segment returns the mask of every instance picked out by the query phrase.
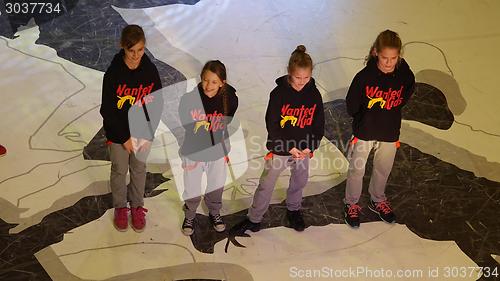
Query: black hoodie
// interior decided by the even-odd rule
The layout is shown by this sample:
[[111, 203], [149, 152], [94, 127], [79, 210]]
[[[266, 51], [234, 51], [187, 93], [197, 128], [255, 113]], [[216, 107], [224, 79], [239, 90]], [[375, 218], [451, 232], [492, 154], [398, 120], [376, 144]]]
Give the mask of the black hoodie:
[[301, 91], [297, 91], [289, 84], [288, 75], [276, 79], [277, 86], [271, 92], [265, 118], [268, 137], [266, 146], [271, 153], [285, 156], [290, 155], [289, 151], [295, 147], [300, 150], [308, 148], [312, 151], [319, 147], [320, 142], [324, 134], [324, 114], [322, 98], [320, 93], [316, 87], [315, 82], [313, 78], [305, 85]]
[[102, 90], [102, 101], [100, 111], [103, 118], [103, 125], [108, 141], [115, 143], [123, 144], [131, 137], [128, 113], [132, 105], [145, 115], [147, 119], [151, 121], [150, 124], [145, 124], [139, 128], [134, 128], [134, 137], [152, 140], [160, 118], [161, 110], [153, 109], [153, 104], [162, 105], [162, 99], [161, 94], [152, 95], [152, 93], [162, 88], [161, 81], [156, 67], [150, 60], [146, 54], [142, 56], [140, 64], [136, 69], [132, 70], [128, 68], [124, 61], [124, 49], [115, 55], [110, 65], [104, 74]]
[[210, 161], [214, 161], [225, 156], [230, 152], [230, 148], [228, 126], [238, 107], [238, 99], [235, 93], [237, 91], [227, 83], [224, 89], [227, 99], [227, 115], [224, 114], [223, 97], [221, 92], [210, 98], [204, 92], [200, 82], [194, 90], [183, 95], [180, 100], [179, 109], [180, 119], [185, 131], [180, 150], [180, 155], [188, 158], [194, 161], [199, 161], [203, 162]]
[[402, 118], [401, 113], [403, 106], [407, 103], [414, 91], [415, 83], [415, 78], [413, 73], [404, 59], [402, 59], [393, 72], [385, 74], [378, 68], [376, 59], [371, 59], [363, 69], [356, 74], [351, 84], [346, 97], [347, 110], [350, 115], [354, 117], [352, 125], [353, 129], [353, 135], [358, 138], [367, 141], [372, 140], [388, 142], [395, 142], [399, 140], [401, 121]]

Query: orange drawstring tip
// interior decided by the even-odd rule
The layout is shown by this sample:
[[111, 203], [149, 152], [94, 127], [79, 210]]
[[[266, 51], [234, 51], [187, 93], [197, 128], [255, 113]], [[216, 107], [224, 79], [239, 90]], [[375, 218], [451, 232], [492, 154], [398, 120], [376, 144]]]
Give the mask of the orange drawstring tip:
[[266, 161], [273, 158], [273, 153], [271, 152], [269, 152], [265, 155], [264, 160], [266, 160]]

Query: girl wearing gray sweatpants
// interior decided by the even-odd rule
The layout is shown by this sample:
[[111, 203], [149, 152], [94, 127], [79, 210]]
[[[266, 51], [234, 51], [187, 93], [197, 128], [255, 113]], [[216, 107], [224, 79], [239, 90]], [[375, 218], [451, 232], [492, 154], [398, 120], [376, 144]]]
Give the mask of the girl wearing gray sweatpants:
[[248, 229], [258, 231], [264, 215], [268, 209], [277, 179], [283, 170], [291, 168], [291, 175], [286, 200], [288, 221], [291, 227], [298, 231], [303, 231], [306, 227], [300, 210], [301, 206], [303, 190], [307, 183], [309, 174], [309, 162], [313, 152], [319, 145], [324, 133], [324, 116], [322, 99], [314, 80], [311, 76], [313, 67], [312, 59], [305, 51], [305, 47], [301, 44], [291, 55], [288, 67], [288, 74], [276, 80], [277, 85], [271, 93], [265, 117], [268, 134], [267, 147], [270, 152], [266, 155], [264, 169], [262, 174], [246, 219], [233, 227], [232, 231], [243, 232]]
[[[196, 211], [203, 197], [209, 212], [209, 218], [214, 229], [218, 232], [225, 232], [225, 224], [220, 214], [222, 203], [222, 196], [226, 178], [226, 166], [227, 156], [230, 151], [230, 145], [227, 127], [238, 108], [238, 100], [233, 87], [226, 83], [226, 68], [222, 62], [215, 60], [206, 63], [201, 73], [201, 83], [192, 91], [183, 95], [179, 104], [179, 115], [185, 132], [181, 140], [180, 154], [182, 161], [184, 185], [184, 191], [182, 195], [184, 200], [184, 210], [185, 216], [182, 226], [182, 233], [188, 236], [194, 234]], [[202, 194], [201, 179], [204, 172], [207, 177], [207, 190]]]
[[[111, 162], [110, 183], [113, 201], [114, 213], [113, 224], [118, 231], [127, 231], [129, 223], [129, 209], [130, 211], [131, 225], [136, 232], [142, 232], [146, 225], [146, 210], [143, 199], [146, 177], [146, 166], [145, 162], [154, 138], [154, 133], [159, 123], [163, 101], [159, 91], [162, 87], [160, 76], [155, 66], [144, 52], [146, 40], [142, 27], [135, 25], [127, 25], [122, 32], [120, 42], [122, 48], [114, 57], [103, 78], [102, 97], [100, 112], [103, 118], [103, 126], [109, 147], [109, 153]], [[130, 184], [126, 185], [126, 176], [130, 170]], [[146, 125], [140, 120], [145, 120]], [[130, 200], [130, 208], [127, 205]]]
[[385, 194], [386, 185], [393, 166], [396, 151], [399, 146], [399, 139], [401, 123], [401, 110], [410, 98], [414, 91], [415, 79], [413, 74], [405, 60], [400, 57], [402, 45], [399, 35], [395, 32], [387, 30], [379, 34], [370, 50], [366, 65], [354, 78], [348, 91], [346, 99], [347, 111], [353, 118], [353, 136], [350, 142], [347, 156], [349, 164], [344, 203], [344, 214], [345, 222], [352, 227], [359, 227], [360, 223], [359, 215], [361, 208], [358, 203], [362, 190], [362, 186], [366, 163], [371, 151], [374, 151], [373, 169], [368, 190], [370, 194], [369, 209], [377, 213], [382, 220], [390, 223], [395, 222], [395, 215]]

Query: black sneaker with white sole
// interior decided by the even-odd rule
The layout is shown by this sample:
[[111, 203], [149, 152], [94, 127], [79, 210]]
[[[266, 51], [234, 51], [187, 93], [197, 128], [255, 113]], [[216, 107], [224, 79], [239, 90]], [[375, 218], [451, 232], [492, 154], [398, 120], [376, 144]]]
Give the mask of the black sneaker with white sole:
[[247, 218], [244, 219], [244, 220], [233, 226], [230, 230], [230, 234], [233, 235], [242, 235], [244, 234], [246, 230], [251, 230], [252, 232], [256, 232], [260, 231], [261, 227], [261, 223], [255, 223], [251, 221]]
[[344, 219], [346, 224], [354, 228], [358, 228], [360, 225], [360, 220], [359, 216], [361, 211], [361, 207], [357, 204], [345, 204], [344, 209]]
[[191, 219], [185, 218], [182, 225], [182, 231], [184, 235], [189, 236], [193, 234], [194, 232], [194, 224], [195, 218]]
[[216, 214], [216, 215], [209, 214], [209, 217], [212, 225], [216, 232], [224, 232], [226, 228], [226, 226], [220, 214]]

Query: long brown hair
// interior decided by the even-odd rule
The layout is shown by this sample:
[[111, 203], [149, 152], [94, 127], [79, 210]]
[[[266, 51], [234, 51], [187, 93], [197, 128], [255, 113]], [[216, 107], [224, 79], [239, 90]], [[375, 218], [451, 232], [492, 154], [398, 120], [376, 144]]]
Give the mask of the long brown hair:
[[[402, 54], [402, 42], [399, 35], [395, 32], [390, 30], [386, 30], [378, 34], [376, 39], [372, 45], [368, 54], [365, 59], [365, 63], [367, 63], [374, 59], [377, 59], [377, 52], [378, 52], [385, 48], [392, 48], [397, 49], [401, 57]], [[398, 60], [398, 64], [399, 62], [401, 60]]]
[[222, 95], [224, 116], [227, 116], [229, 112], [228, 104], [227, 83], [225, 82], [227, 79], [226, 67], [225, 66], [221, 61], [217, 60], [211, 60], [206, 63], [203, 68], [201, 72], [200, 77], [203, 81], [203, 78], [204, 74], [208, 71], [210, 71], [216, 74], [220, 80], [224, 82], [224, 84], [219, 90], [217, 94], [221, 94]]

